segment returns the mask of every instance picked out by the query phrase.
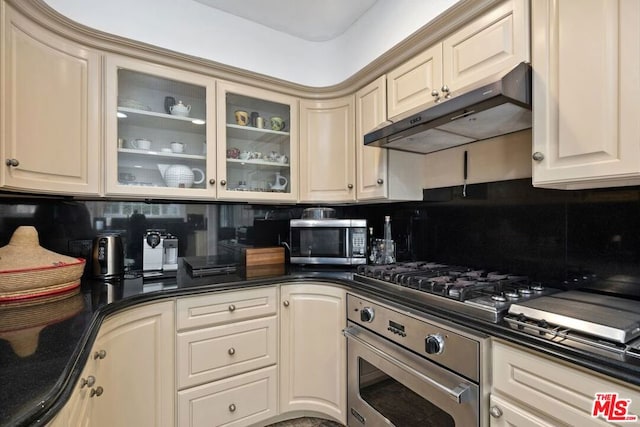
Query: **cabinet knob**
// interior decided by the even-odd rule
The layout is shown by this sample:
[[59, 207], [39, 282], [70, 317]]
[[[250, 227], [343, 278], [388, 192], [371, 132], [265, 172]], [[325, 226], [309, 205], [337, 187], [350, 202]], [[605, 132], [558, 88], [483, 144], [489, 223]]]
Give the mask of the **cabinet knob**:
[[434, 89], [433, 91], [432, 89], [431, 96], [434, 97], [439, 97], [439, 91], [438, 91]]
[[94, 385], [96, 380], [94, 376], [89, 376], [85, 379], [86, 378], [82, 378], [80, 384], [80, 388], [82, 388], [87, 387], [85, 386], [91, 387]]
[[226, 184], [226, 180], [221, 180], [220, 183], [221, 186], [225, 186]]
[[290, 304], [288, 300], [284, 300], [283, 303], [283, 304], [285, 307], [289, 307]]
[[19, 162], [17, 159], [11, 158], [13, 159], [6, 159], [5, 164], [8, 166], [15, 167], [19, 166]]
[[99, 350], [101, 351], [96, 351], [94, 354], [94, 360], [99, 359], [104, 359], [106, 356], [106, 351], [104, 350]]
[[236, 410], [236, 405], [234, 404], [230, 404], [228, 408], [230, 412], [235, 412]]
[[380, 185], [382, 185], [384, 182], [384, 180], [380, 178], [377, 179], [377, 184]]
[[230, 355], [234, 355], [236, 351], [235, 350], [233, 347], [228, 349], [228, 354]]
[[500, 418], [503, 414], [502, 410], [498, 407], [496, 406], [492, 406], [490, 409], [490, 415], [495, 418]]
[[104, 389], [100, 386], [99, 386], [94, 389], [92, 388], [90, 392], [90, 397], [98, 396], [96, 397], [98, 397], [102, 395], [104, 391]]
[[209, 184], [212, 185], [214, 185], [216, 181], [215, 182], [215, 178], [214, 180], [213, 178], [209, 180]]
[[441, 91], [445, 94], [444, 98], [447, 99], [451, 98], [452, 95], [451, 94], [450, 90], [447, 85], [443, 85], [441, 89]]
[[532, 156], [533, 160], [538, 161], [542, 161], [544, 158], [544, 154], [540, 152], [534, 152]]
[[236, 306], [233, 304], [232, 304], [228, 306], [228, 310], [231, 312], [235, 311], [236, 310]]
[[353, 184], [349, 184], [347, 185], [348, 189], [353, 189], [354, 185], [353, 187]]

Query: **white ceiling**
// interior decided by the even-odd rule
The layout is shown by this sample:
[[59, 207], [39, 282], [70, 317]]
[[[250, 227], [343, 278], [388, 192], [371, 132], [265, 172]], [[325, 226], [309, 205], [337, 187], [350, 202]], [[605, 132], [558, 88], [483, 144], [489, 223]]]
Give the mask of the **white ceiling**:
[[266, 2], [262, 0], [195, 0], [205, 5], [270, 28], [308, 41], [321, 42], [333, 39], [342, 34], [375, 4], [379, 0], [270, 0]]
[[[76, 22], [101, 31], [182, 53], [299, 84], [316, 87], [327, 87], [344, 81], [456, 3], [459, 0], [134, 0], [43, 0], [56, 11]], [[312, 41], [308, 39], [334, 37], [323, 41]]]

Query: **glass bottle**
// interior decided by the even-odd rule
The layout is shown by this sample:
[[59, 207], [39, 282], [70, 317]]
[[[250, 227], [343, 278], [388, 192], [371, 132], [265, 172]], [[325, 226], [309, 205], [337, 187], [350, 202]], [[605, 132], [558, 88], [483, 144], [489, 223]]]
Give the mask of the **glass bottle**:
[[390, 264], [395, 263], [395, 243], [392, 238], [391, 227], [391, 220], [390, 216], [385, 216], [384, 231], [384, 264]]

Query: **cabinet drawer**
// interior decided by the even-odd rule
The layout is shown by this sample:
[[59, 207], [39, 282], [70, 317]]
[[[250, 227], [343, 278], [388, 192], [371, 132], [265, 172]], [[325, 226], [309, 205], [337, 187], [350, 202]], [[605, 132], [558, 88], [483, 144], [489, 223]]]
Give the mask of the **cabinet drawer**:
[[277, 411], [277, 366], [270, 367], [178, 392], [178, 426], [216, 426], [235, 427], [251, 425], [276, 415]]
[[271, 365], [277, 362], [277, 318], [273, 316], [268, 318], [255, 319], [237, 323], [199, 330], [179, 333], [177, 339], [177, 351], [178, 385], [179, 389], [216, 380]]
[[592, 418], [591, 413], [596, 393], [617, 393], [620, 399], [631, 399], [630, 411], [629, 415], [638, 415], [640, 411], [640, 390], [633, 387], [569, 365], [513, 346], [494, 341], [492, 351], [493, 379], [492, 392], [513, 399], [523, 399], [522, 404], [534, 409], [536, 414], [544, 414], [568, 425], [593, 426], [612, 425], [601, 418]]
[[276, 302], [277, 288], [271, 287], [221, 293], [214, 293], [201, 296], [179, 299], [177, 303], [177, 330], [182, 330], [206, 326], [210, 326], [258, 317], [271, 315], [276, 313], [277, 306]]

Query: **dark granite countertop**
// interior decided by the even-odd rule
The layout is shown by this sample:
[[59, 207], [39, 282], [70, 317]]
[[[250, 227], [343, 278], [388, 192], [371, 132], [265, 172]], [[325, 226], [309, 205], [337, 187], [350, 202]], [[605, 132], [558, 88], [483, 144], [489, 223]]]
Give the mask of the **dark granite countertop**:
[[256, 272], [240, 270], [236, 273], [192, 279], [182, 268], [173, 276], [144, 277], [130, 273], [121, 283], [85, 280], [78, 294], [61, 301], [44, 304], [31, 308], [0, 308], [0, 422], [1, 426], [43, 425], [57, 413], [69, 397], [88, 356], [89, 351], [103, 318], [109, 314], [137, 304], [165, 298], [302, 280], [318, 280], [344, 286], [367, 296], [384, 298], [413, 310], [453, 322], [458, 325], [470, 328], [479, 333], [508, 340], [630, 383], [640, 386], [640, 365], [612, 359], [584, 350], [568, 348], [512, 329], [507, 324], [486, 322], [419, 304], [414, 300], [397, 293], [351, 281], [353, 270], [348, 268], [314, 267], [300, 267], [291, 266], [281, 269], [269, 269]]

